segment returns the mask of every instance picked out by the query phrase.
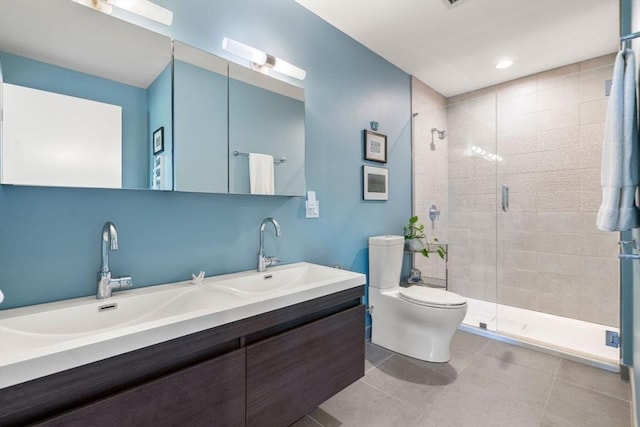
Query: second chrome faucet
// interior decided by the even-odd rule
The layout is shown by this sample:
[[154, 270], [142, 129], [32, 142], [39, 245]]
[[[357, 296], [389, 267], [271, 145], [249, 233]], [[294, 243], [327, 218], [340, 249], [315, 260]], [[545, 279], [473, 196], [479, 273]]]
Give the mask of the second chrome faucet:
[[103, 225], [101, 240], [101, 267], [98, 273], [98, 285], [96, 298], [102, 299], [111, 297], [113, 290], [117, 290], [129, 288], [133, 286], [132, 278], [128, 276], [112, 279], [109, 264], [109, 251], [118, 251], [118, 241], [117, 230], [115, 226], [112, 222], [107, 222]]
[[282, 261], [276, 257], [270, 256], [266, 256], [264, 253], [264, 231], [267, 223], [271, 222], [275, 229], [276, 237], [280, 237], [280, 225], [274, 218], [268, 217], [263, 220], [260, 226], [260, 234], [257, 271], [260, 272], [264, 272], [266, 268], [280, 264]]

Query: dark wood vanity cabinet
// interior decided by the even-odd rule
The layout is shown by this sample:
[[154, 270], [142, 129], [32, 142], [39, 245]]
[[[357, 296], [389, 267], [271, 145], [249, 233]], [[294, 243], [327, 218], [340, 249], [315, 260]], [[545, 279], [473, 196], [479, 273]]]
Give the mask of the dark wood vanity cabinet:
[[0, 425], [83, 426], [253, 426], [285, 426], [294, 422], [364, 374], [364, 306], [359, 302], [364, 290], [361, 286], [297, 304], [82, 366], [0, 390]]
[[135, 387], [79, 408], [54, 417], [39, 425], [54, 426], [90, 426], [94, 427], [151, 426], [209, 426], [213, 425], [236, 426], [243, 426], [245, 421], [245, 383], [244, 379], [245, 367], [245, 350], [238, 350]]
[[362, 376], [364, 368], [364, 339], [363, 332], [364, 306], [359, 306], [248, 346], [246, 350], [247, 364], [246, 380], [247, 388], [247, 409], [246, 418], [248, 426], [285, 426], [291, 424], [314, 409], [321, 403]]

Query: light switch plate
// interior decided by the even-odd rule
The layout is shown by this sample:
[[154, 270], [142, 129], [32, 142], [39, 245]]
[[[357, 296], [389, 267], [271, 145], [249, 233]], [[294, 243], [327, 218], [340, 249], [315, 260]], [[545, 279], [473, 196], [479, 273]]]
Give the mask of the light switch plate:
[[319, 201], [315, 200], [317, 201], [313, 202], [306, 201], [306, 218], [318, 218], [319, 216]]

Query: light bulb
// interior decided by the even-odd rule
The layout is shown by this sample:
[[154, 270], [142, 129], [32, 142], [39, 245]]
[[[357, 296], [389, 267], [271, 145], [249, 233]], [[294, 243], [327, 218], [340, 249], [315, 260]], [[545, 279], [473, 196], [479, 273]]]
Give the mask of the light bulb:
[[173, 16], [173, 12], [155, 4], [147, 0], [107, 0], [108, 2], [117, 7], [169, 26], [172, 24]]
[[306, 71], [302, 69], [279, 58], [275, 58], [275, 63], [273, 67], [273, 70], [283, 74], [288, 75], [295, 78], [300, 80], [304, 80], [306, 76]]
[[260, 65], [264, 65], [267, 60], [267, 54], [264, 52], [247, 45], [225, 37], [222, 42], [222, 48], [234, 54], [250, 61], [256, 64]]

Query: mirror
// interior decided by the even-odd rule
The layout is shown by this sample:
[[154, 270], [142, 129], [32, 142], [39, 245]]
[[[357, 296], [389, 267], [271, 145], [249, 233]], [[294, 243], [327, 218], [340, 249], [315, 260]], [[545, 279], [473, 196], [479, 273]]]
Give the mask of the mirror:
[[[175, 52], [172, 64], [172, 42], [169, 38], [67, 0], [22, 0], [3, 3], [0, 18], [0, 75], [4, 78], [2, 99], [4, 115], [1, 146], [0, 184], [170, 190], [191, 192], [252, 194], [250, 169], [269, 188], [252, 193], [299, 196], [305, 193], [305, 126], [303, 89], [248, 69], [177, 41], [173, 42]], [[273, 156], [274, 162], [260, 173], [249, 167], [249, 153]]]
[[172, 182], [171, 39], [66, 0], [5, 2], [0, 19], [0, 63], [3, 79], [3, 125], [1, 183], [6, 184], [27, 185], [172, 190]]
[[227, 61], [209, 53], [176, 41], [174, 41], [174, 127], [175, 149], [174, 157], [175, 167], [175, 191], [217, 193], [228, 193], [228, 155], [227, 126], [228, 122], [227, 93]]
[[[303, 89], [229, 62], [229, 193], [245, 194], [268, 194], [294, 196], [303, 196], [305, 191], [305, 110]], [[273, 159], [258, 156], [254, 154], [270, 155]]]

